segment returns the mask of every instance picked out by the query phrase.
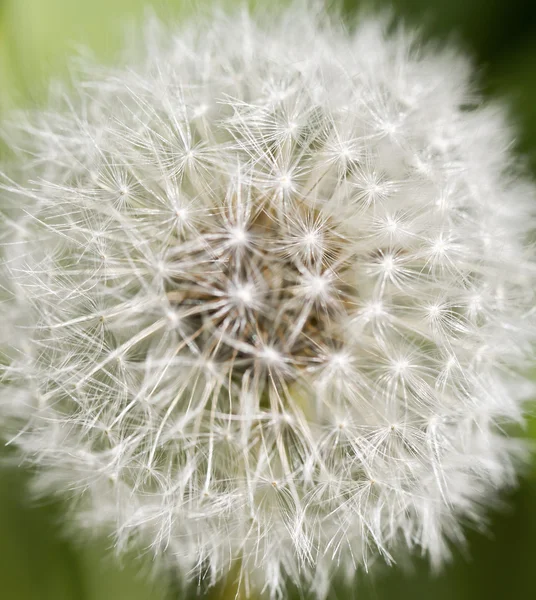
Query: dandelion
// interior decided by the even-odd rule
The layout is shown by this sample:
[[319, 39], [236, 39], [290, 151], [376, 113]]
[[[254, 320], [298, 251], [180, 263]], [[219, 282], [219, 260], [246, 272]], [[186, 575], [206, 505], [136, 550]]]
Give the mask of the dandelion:
[[276, 17], [218, 14], [171, 29], [152, 19], [140, 48], [114, 69], [81, 63], [73, 75], [73, 86], [54, 90], [47, 109], [15, 115], [2, 137], [12, 152], [1, 177], [2, 413], [10, 443], [36, 471], [34, 488], [73, 497], [73, 519], [80, 528], [112, 532], [119, 553], [132, 546], [150, 550], [177, 573], [213, 584], [232, 573], [245, 593], [284, 596], [287, 580], [323, 595], [334, 572], [355, 573], [381, 559], [390, 563], [409, 551], [426, 554], [436, 566], [449, 556], [449, 542], [463, 540], [462, 522], [482, 526], [484, 509], [500, 487], [514, 483], [520, 444], [503, 433], [507, 423], [523, 422], [523, 402], [531, 388], [520, 374], [530, 360], [534, 331], [535, 264], [528, 241], [534, 226], [534, 190], [511, 152], [512, 136], [502, 107], [483, 102], [473, 90], [469, 63], [454, 51], [423, 46], [415, 36], [375, 18], [362, 19], [353, 31], [299, 3]]

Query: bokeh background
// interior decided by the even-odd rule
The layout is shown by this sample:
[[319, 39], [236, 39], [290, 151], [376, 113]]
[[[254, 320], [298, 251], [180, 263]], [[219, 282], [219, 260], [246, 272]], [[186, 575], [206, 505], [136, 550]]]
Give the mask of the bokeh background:
[[[66, 536], [62, 527], [63, 511], [61, 503], [53, 500], [36, 505], [24, 491], [25, 474], [12, 467], [0, 467], [0, 597], [4, 600], [167, 600], [195, 597], [195, 590], [182, 590], [171, 582], [150, 580], [151, 558], [126, 558], [120, 564], [112, 557], [107, 540], [91, 541]], [[35, 106], [43, 102], [49, 79], [66, 76], [69, 56], [82, 48], [108, 62], [121, 47], [126, 27], [143, 19], [144, 9], [149, 5], [156, 6], [165, 18], [183, 19], [199, 4], [211, 4], [210, 0], [0, 0], [0, 117], [14, 107]], [[536, 598], [536, 461], [528, 470], [517, 490], [503, 496], [504, 506], [491, 514], [486, 533], [468, 532], [468, 547], [455, 550], [452, 562], [441, 574], [431, 574], [425, 563], [417, 560], [410, 569], [397, 567], [359, 578], [350, 595], [360, 600], [495, 600]], [[391, 6], [400, 18], [419, 26], [425, 36], [438, 40], [452, 39], [473, 56], [480, 87], [486, 95], [505, 97], [519, 132], [517, 143], [520, 160], [527, 159], [536, 177], [536, 0], [375, 0], [373, 7]], [[363, 4], [361, 0], [344, 0], [345, 18], [352, 19]], [[536, 441], [536, 421], [530, 418], [526, 436]], [[348, 598], [349, 592], [335, 585], [331, 598]], [[273, 5], [286, 0], [271, 0]]]

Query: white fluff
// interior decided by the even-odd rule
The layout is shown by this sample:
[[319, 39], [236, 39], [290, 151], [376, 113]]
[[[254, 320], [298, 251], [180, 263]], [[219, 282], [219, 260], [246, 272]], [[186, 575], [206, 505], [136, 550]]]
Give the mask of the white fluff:
[[172, 31], [153, 19], [138, 53], [117, 69], [81, 65], [74, 77], [74, 89], [56, 89], [46, 110], [16, 115], [3, 134], [15, 158], [4, 166], [1, 184], [0, 278], [3, 372], [0, 411], [22, 456], [36, 467], [38, 490], [65, 492], [78, 500], [73, 514], [80, 527], [113, 531], [119, 552], [132, 544], [152, 550], [182, 575], [215, 582], [233, 572], [245, 591], [283, 596], [287, 579], [323, 594], [332, 573], [342, 570], [351, 575], [380, 556], [390, 563], [409, 549], [427, 554], [436, 565], [448, 556], [448, 540], [462, 540], [462, 522], [482, 523], [481, 506], [490, 503], [499, 487], [514, 482], [518, 444], [502, 433], [504, 423], [521, 421], [527, 384], [518, 374], [530, 360], [534, 329], [535, 262], [527, 243], [534, 224], [534, 187], [520, 174], [502, 107], [484, 104], [472, 90], [469, 63], [451, 50], [426, 47], [405, 30], [390, 32], [382, 20], [364, 19], [352, 32], [299, 4], [273, 19], [243, 13], [195, 19]]

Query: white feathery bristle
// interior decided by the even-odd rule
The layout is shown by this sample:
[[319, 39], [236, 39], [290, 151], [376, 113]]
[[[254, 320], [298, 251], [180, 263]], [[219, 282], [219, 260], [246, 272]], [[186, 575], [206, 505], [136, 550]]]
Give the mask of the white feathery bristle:
[[72, 515], [79, 527], [113, 532], [119, 552], [129, 547], [149, 548], [168, 568], [212, 584], [232, 573], [246, 592], [284, 597], [287, 580], [324, 595], [336, 570], [352, 575], [381, 557], [389, 563], [408, 550], [424, 553], [437, 565], [449, 556], [449, 542], [463, 539], [462, 521], [479, 523], [496, 490], [513, 482], [522, 445], [504, 435], [504, 423], [523, 421], [523, 403], [531, 389], [520, 374], [531, 359], [535, 330], [535, 260], [528, 243], [535, 224], [535, 189], [518, 167], [503, 107], [484, 103], [473, 90], [469, 62], [450, 49], [433, 49], [405, 30], [390, 31], [387, 21], [367, 16], [352, 31], [301, 2], [273, 17], [244, 12], [198, 17], [174, 29], [152, 19], [141, 47], [116, 68], [79, 64], [71, 86], [57, 89], [45, 110], [17, 114], [3, 129], [3, 140], [14, 151], [1, 170], [0, 288], [2, 380], [0, 412], [20, 455], [36, 467], [35, 487], [41, 492], [64, 492], [77, 500]]

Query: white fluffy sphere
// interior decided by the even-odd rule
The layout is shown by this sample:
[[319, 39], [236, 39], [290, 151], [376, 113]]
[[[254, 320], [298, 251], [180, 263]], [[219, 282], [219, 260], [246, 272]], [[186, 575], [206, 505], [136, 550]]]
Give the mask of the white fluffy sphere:
[[46, 110], [16, 115], [3, 134], [14, 158], [4, 164], [1, 188], [2, 385], [1, 412], [21, 455], [36, 467], [38, 489], [65, 492], [77, 499], [74, 516], [80, 527], [113, 532], [119, 551], [132, 544], [151, 549], [182, 574], [216, 581], [232, 571], [246, 589], [283, 594], [285, 578], [310, 586], [321, 596], [336, 568], [351, 574], [380, 555], [389, 562], [401, 552], [417, 549], [437, 564], [448, 555], [448, 539], [462, 539], [461, 521], [481, 522], [481, 510], [498, 488], [513, 481], [517, 445], [501, 432], [506, 422], [521, 421], [526, 385], [518, 373], [530, 357], [534, 331], [535, 266], [527, 244], [534, 222], [534, 187], [519, 173], [502, 107], [486, 104], [472, 91], [469, 63], [451, 50], [426, 48], [404, 30], [388, 32], [384, 22], [368, 18], [351, 31], [299, 6], [271, 20], [244, 14], [196, 19], [173, 31], [155, 21], [148, 25], [141, 52], [116, 69], [81, 65], [71, 87], [56, 89]]

